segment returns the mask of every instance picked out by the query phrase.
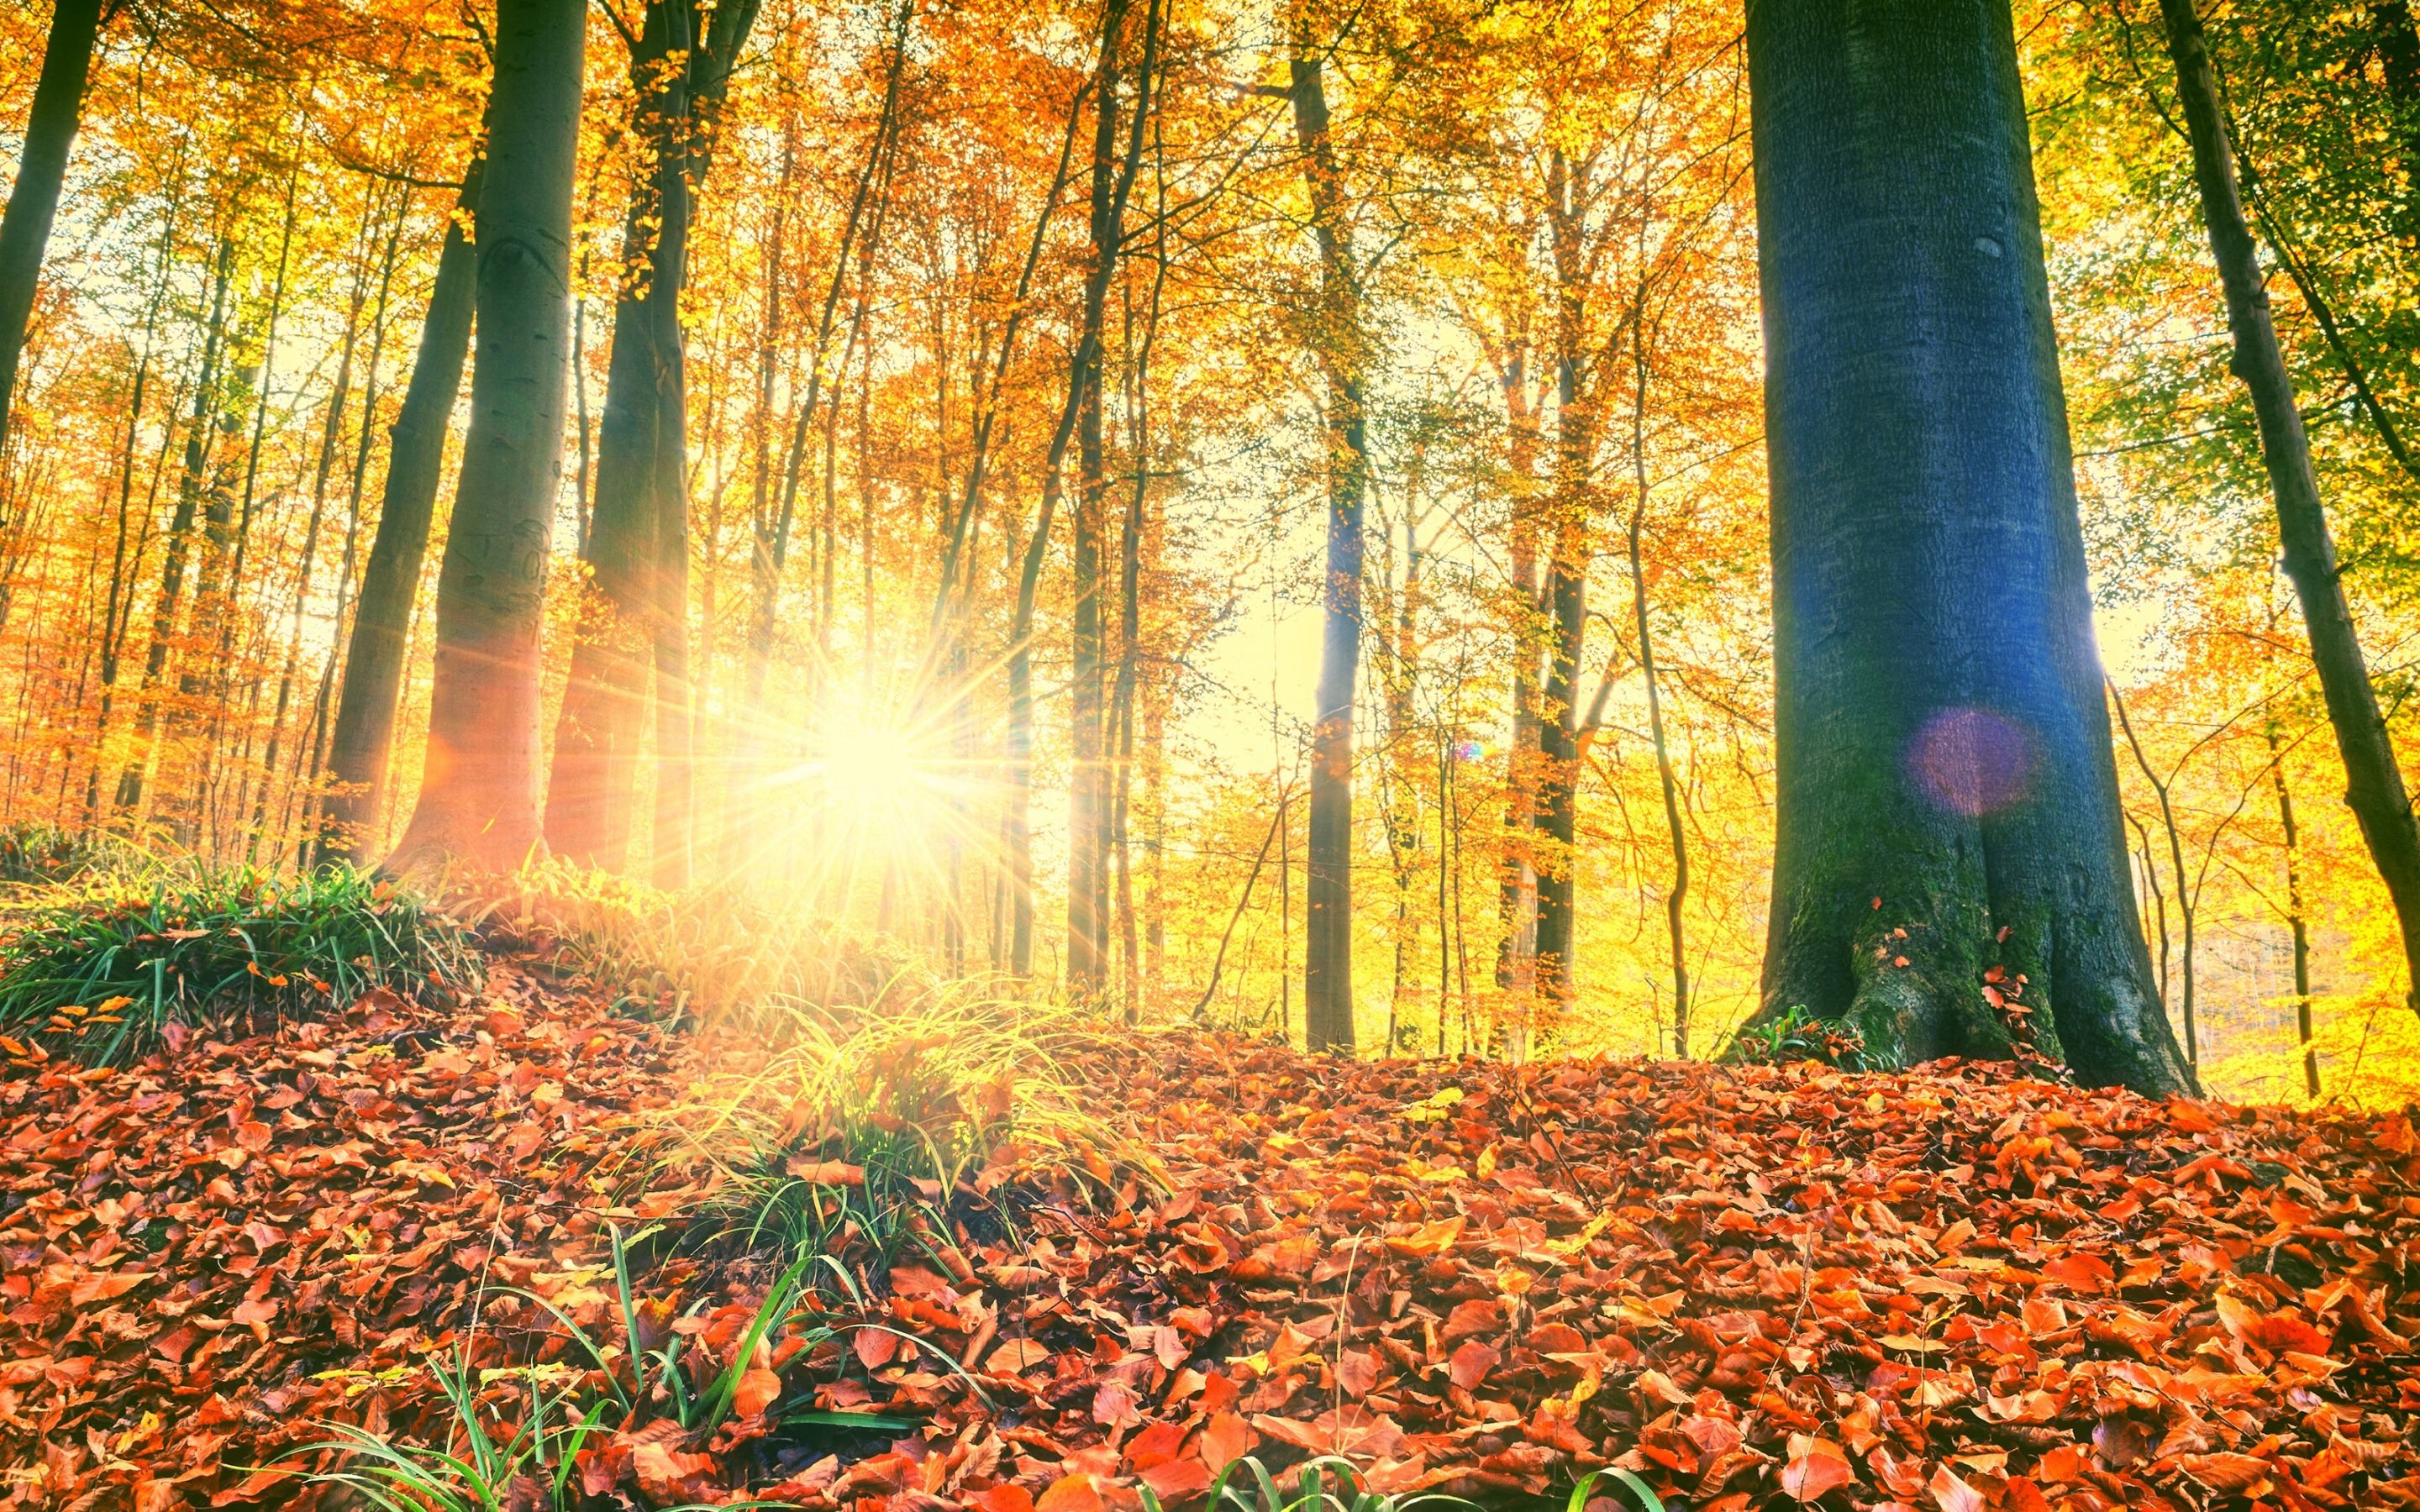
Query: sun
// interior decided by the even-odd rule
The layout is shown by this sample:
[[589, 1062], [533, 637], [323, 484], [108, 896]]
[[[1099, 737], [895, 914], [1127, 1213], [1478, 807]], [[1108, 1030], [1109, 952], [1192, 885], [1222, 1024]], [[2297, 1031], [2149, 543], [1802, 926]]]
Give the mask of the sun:
[[852, 720], [830, 732], [814, 765], [830, 802], [848, 811], [897, 807], [923, 779], [921, 753], [908, 733], [893, 726]]

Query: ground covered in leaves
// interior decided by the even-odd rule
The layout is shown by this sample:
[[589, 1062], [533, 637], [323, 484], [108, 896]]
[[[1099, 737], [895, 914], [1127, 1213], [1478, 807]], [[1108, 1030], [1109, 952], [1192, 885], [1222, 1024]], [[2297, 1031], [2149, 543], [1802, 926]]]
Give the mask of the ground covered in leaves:
[[[566, 1493], [600, 1512], [757, 1497], [865, 1512], [1095, 1512], [1197, 1499], [1228, 1462], [1346, 1456], [1378, 1492], [1440, 1491], [1502, 1505], [1558, 1491], [1609, 1462], [1702, 1512], [1769, 1506], [2320, 1508], [2420, 1505], [2420, 1144], [2406, 1116], [2315, 1117], [2084, 1092], [1972, 1064], [1888, 1075], [1613, 1061], [1338, 1063], [1208, 1035], [1106, 1040], [1080, 1071], [1136, 1138], [1125, 1158], [996, 1160], [901, 1257], [845, 1239], [808, 1300], [760, 1340], [748, 1336], [777, 1262], [681, 1236], [708, 1192], [659, 1142], [693, 1044], [502, 962], [477, 1002], [439, 1013], [377, 993], [339, 1017], [235, 1044], [199, 1042], [114, 1074], [18, 1055], [0, 1092], [0, 1506], [150, 1511], [329, 1501], [302, 1479], [339, 1424], [405, 1443], [452, 1432], [431, 1368], [467, 1362], [504, 1416], [542, 1368], [566, 1383], [603, 1377], [562, 1324], [686, 1349], [738, 1383], [719, 1421], [644, 1404], [591, 1439], [566, 1473]], [[642, 1231], [632, 1298], [618, 1296], [607, 1230]]]

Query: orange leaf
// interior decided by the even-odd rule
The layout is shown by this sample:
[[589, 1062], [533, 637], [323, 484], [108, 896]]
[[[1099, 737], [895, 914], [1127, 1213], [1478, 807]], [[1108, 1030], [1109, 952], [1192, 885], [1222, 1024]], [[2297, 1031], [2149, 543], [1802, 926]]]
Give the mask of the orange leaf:
[[1249, 1424], [1239, 1415], [1230, 1412], [1220, 1412], [1211, 1416], [1201, 1435], [1200, 1449], [1202, 1460], [1214, 1473], [1249, 1453], [1258, 1443], [1258, 1437]]
[[1945, 1464], [1937, 1467], [1927, 1486], [1943, 1512], [1986, 1512], [1987, 1504], [1983, 1496], [1958, 1477]]
[[1435, 1256], [1450, 1248], [1460, 1236], [1466, 1223], [1465, 1216], [1457, 1214], [1449, 1218], [1424, 1223], [1413, 1235], [1388, 1239], [1385, 1243], [1391, 1252], [1408, 1257], [1427, 1257]]
[[1449, 1365], [1449, 1372], [1453, 1383], [1466, 1392], [1475, 1388], [1501, 1359], [1498, 1351], [1485, 1344], [1473, 1340], [1463, 1344], [1454, 1350]]
[[1063, 1476], [1052, 1484], [1034, 1504], [1035, 1512], [1102, 1512], [1103, 1502], [1091, 1475], [1079, 1473]]
[[794, 1156], [787, 1161], [785, 1168], [789, 1176], [812, 1184], [862, 1187], [865, 1183], [864, 1167], [837, 1161], [811, 1161], [802, 1156]]
[[752, 1368], [744, 1373], [734, 1395], [734, 1408], [742, 1417], [751, 1417], [760, 1414], [780, 1396], [782, 1390], [781, 1379], [777, 1373], [769, 1369]]
[[879, 1368], [891, 1363], [899, 1351], [901, 1340], [895, 1333], [875, 1327], [860, 1327], [853, 1335], [853, 1349], [859, 1359], [869, 1370]]
[[1140, 1472], [1140, 1478], [1154, 1490], [1163, 1504], [1171, 1504], [1197, 1496], [1207, 1490], [1212, 1479], [1211, 1473], [1202, 1460], [1191, 1458], [1181, 1458], [1165, 1461]]
[[1843, 1457], [1820, 1446], [1794, 1457], [1786, 1463], [1781, 1472], [1780, 1482], [1784, 1492], [1801, 1503], [1815, 1501], [1830, 1491], [1852, 1481], [1854, 1473]]

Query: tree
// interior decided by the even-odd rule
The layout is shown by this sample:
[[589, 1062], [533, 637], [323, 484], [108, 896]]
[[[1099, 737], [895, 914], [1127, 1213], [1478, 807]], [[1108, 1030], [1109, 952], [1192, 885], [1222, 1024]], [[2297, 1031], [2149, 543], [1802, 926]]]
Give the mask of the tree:
[[1325, 376], [1326, 564], [1322, 588], [1323, 646], [1311, 741], [1306, 880], [1305, 1033], [1308, 1049], [1352, 1055], [1356, 1048], [1351, 971], [1354, 712], [1362, 601], [1363, 517], [1370, 465], [1364, 410], [1369, 356], [1362, 323], [1359, 279], [1325, 90], [1323, 58], [1300, 39], [1290, 65], [1291, 102], [1322, 271], [1312, 344]]
[[350, 636], [329, 764], [333, 783], [324, 807], [328, 829], [317, 852], [321, 859], [358, 858], [367, 850], [383, 804], [411, 610], [418, 594], [446, 441], [472, 334], [476, 271], [473, 228], [484, 158], [475, 156], [464, 175], [458, 205], [447, 224], [411, 378], [394, 427], [380, 518], [366, 563]]
[[1946, 1055], [2008, 1057], [2026, 1036], [1993, 1001], [2018, 989], [2041, 1052], [2062, 1057], [2083, 1079], [2159, 1093], [2194, 1086], [2150, 986], [2149, 959], [2130, 897], [2108, 717], [2098, 666], [2010, 13], [2005, 0], [1815, 1], [1750, 7], [1747, 30], [1767, 356], [1778, 769], [1777, 844], [1761, 1014], [1799, 1008], [1851, 1023], [1875, 1050], [1912, 1061]]
[[61, 192], [70, 147], [79, 128], [85, 85], [101, 19], [102, 0], [56, 0], [18, 170], [0, 225], [0, 448], [5, 448], [12, 417], [18, 369], [41, 266]]
[[630, 830], [630, 792], [651, 669], [655, 690], [658, 799], [653, 857], [657, 880], [675, 887], [687, 881], [690, 837], [688, 636], [687, 369], [679, 310], [687, 275], [694, 192], [708, 162], [706, 131], [756, 12], [751, 0], [717, 6], [702, 36], [697, 0], [651, 0], [639, 36], [629, 38], [636, 136], [643, 145], [643, 170], [634, 183], [624, 231], [625, 281], [616, 301], [615, 332], [598, 444], [596, 504], [586, 547], [594, 581], [585, 592], [570, 681], [558, 724], [546, 818], [549, 844], [575, 859], [613, 869], [624, 865]]
[[473, 369], [472, 415], [439, 580], [431, 710], [421, 794], [391, 868], [408, 870], [450, 856], [502, 870], [519, 866], [539, 846], [539, 640], [550, 537], [561, 469], [567, 348], [571, 206], [582, 97], [585, 9], [583, 0], [499, 0], [487, 168], [480, 193], [474, 317], [480, 336]]
[[2420, 832], [2355, 629], [2293, 384], [2273, 322], [2255, 242], [2243, 210], [2218, 85], [2192, 0], [2161, 0], [2167, 39], [2191, 142], [2203, 219], [2223, 285], [2233, 344], [2232, 368], [2252, 399], [2275, 509], [2284, 569], [2294, 585], [2347, 779], [2346, 797], [2395, 906], [2409, 974], [2407, 1001], [2420, 1012]]

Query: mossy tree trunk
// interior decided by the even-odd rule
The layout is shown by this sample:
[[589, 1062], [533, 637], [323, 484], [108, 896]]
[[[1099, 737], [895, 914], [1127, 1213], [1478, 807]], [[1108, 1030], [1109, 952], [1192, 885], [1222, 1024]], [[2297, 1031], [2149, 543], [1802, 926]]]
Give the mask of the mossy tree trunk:
[[2009, 0], [1751, 0], [1747, 22], [1764, 312], [1775, 582], [1778, 835], [1762, 1015], [1800, 1008], [1852, 1023], [1872, 1048], [1910, 1063], [1947, 1055], [2004, 1058], [2016, 1051], [2009, 1015], [1986, 997], [1988, 968], [2018, 980], [2040, 1053], [2065, 1060], [2082, 1080], [2163, 1093], [2193, 1088], [2157, 997], [2129, 886], [2109, 721], [2102, 691]]

